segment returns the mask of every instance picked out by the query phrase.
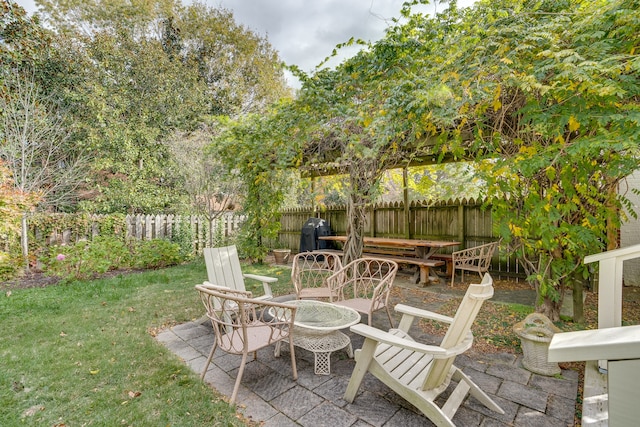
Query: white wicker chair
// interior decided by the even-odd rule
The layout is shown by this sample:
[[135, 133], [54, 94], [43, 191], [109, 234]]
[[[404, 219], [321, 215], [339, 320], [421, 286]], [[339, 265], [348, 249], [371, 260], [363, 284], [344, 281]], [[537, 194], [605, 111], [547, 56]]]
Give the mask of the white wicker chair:
[[[303, 252], [299, 253], [293, 257], [291, 278], [295, 288], [296, 294], [298, 299], [332, 299], [331, 289], [327, 286], [327, 278], [337, 271], [341, 269], [342, 265], [340, 256], [331, 252], [316, 251], [312, 252]], [[332, 296], [337, 297], [337, 293]]]
[[[335, 304], [351, 308], [363, 314], [368, 314], [368, 324], [371, 325], [373, 312], [385, 309], [390, 323], [393, 328], [393, 320], [388, 305], [390, 291], [398, 269], [398, 265], [395, 261], [370, 257], [362, 257], [351, 262], [343, 267], [327, 279], [327, 283], [332, 292], [331, 301]], [[337, 298], [333, 298], [333, 294], [337, 294]]]
[[[283, 340], [289, 340], [293, 378], [297, 380], [297, 374], [294, 347], [292, 336], [296, 307], [291, 305], [269, 301], [259, 300], [251, 298], [251, 293], [229, 289], [205, 283], [195, 286], [207, 311], [207, 317], [211, 320], [215, 336], [215, 340], [200, 377], [204, 378], [217, 348], [230, 354], [243, 355], [230, 401], [231, 405], [235, 402], [249, 352], [254, 353], [255, 358], [257, 350], [279, 342]], [[268, 312], [271, 308], [273, 316]]]

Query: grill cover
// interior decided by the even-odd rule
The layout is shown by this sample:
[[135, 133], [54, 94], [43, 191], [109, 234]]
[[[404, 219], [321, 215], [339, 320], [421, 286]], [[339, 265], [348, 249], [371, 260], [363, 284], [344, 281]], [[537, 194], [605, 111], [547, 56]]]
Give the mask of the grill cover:
[[332, 249], [332, 242], [323, 240], [319, 240], [319, 237], [331, 235], [331, 230], [326, 220], [318, 218], [309, 218], [305, 223], [301, 230], [300, 245], [299, 252], [311, 251], [321, 249]]

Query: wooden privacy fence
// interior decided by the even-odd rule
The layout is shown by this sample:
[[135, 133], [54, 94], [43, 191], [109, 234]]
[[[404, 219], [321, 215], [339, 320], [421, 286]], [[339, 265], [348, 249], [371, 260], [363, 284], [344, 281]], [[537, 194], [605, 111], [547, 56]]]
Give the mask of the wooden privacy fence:
[[[406, 207], [403, 202], [383, 203], [374, 205], [368, 212], [364, 235], [372, 237], [404, 238], [434, 240], [447, 240], [463, 242], [459, 247], [451, 248], [447, 252], [479, 245], [500, 239], [493, 234], [494, 224], [490, 206], [486, 206], [482, 200], [468, 199], [457, 199], [434, 203], [425, 201], [414, 201]], [[346, 234], [347, 219], [345, 205], [340, 206], [329, 206], [320, 210], [309, 207], [286, 210], [282, 214], [279, 242], [297, 252], [299, 250], [301, 229], [309, 217], [324, 218], [329, 224], [333, 234], [339, 235]], [[491, 272], [500, 276], [521, 277], [526, 276], [514, 256], [500, 247], [492, 259]]]
[[[402, 202], [376, 204], [369, 210], [365, 228], [366, 236], [461, 241], [461, 245], [450, 250], [467, 248], [498, 240], [493, 234], [494, 222], [490, 208], [485, 206], [482, 200], [452, 200], [434, 203], [415, 201], [406, 207]], [[210, 222], [199, 216], [160, 215], [127, 215], [125, 220], [127, 236], [142, 240], [158, 238], [172, 238], [179, 227], [188, 224], [196, 255], [200, 254], [203, 247], [220, 245], [229, 241], [234, 236], [242, 221], [242, 216], [226, 212]], [[299, 251], [301, 228], [311, 216], [327, 220], [334, 234], [346, 234], [346, 206], [330, 206], [320, 210], [308, 207], [285, 210], [281, 215], [281, 229], [279, 233], [279, 246], [290, 248], [295, 252]], [[68, 243], [98, 235], [101, 216], [87, 216], [88, 225], [81, 230], [55, 229], [45, 236], [32, 225], [31, 230], [36, 238], [48, 245]], [[524, 273], [514, 256], [502, 246], [494, 255], [490, 272], [501, 276], [524, 277]]]
[[[226, 241], [235, 234], [242, 221], [242, 217], [231, 212], [226, 212], [211, 220], [198, 216], [188, 216], [159, 214], [155, 215], [126, 215], [124, 222], [126, 237], [142, 240], [148, 240], [160, 238], [172, 239], [179, 232], [181, 227], [188, 227], [188, 236], [192, 239], [195, 253], [200, 254], [203, 248], [210, 245], [217, 245]], [[29, 224], [34, 237], [46, 245], [68, 244], [100, 235], [100, 226], [108, 215], [86, 215], [82, 217], [81, 226], [68, 227], [68, 221], [59, 221], [60, 226], [51, 228], [46, 231], [39, 229], [37, 225]]]

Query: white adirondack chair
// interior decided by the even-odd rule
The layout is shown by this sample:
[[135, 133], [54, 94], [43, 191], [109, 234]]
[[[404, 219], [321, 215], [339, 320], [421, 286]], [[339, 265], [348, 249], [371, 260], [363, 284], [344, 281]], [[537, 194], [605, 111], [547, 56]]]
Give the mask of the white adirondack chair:
[[239, 291], [246, 291], [244, 279], [246, 278], [256, 280], [262, 283], [264, 290], [264, 295], [255, 297], [254, 299], [265, 300], [272, 299], [273, 296], [270, 284], [277, 282], [277, 278], [251, 274], [243, 274], [236, 246], [232, 246], [213, 248], [204, 248], [203, 252], [208, 276], [208, 282], [214, 285], [228, 288]]
[[[469, 393], [491, 410], [504, 414], [503, 410], [465, 374], [453, 364], [456, 355], [463, 353], [471, 347], [473, 338], [470, 328], [484, 301], [492, 297], [493, 293], [492, 278], [486, 273], [481, 284], [471, 284], [460, 305], [454, 318], [400, 304], [394, 309], [403, 314], [399, 327], [385, 332], [363, 324], [353, 325], [350, 330], [365, 337], [362, 349], [356, 351], [355, 357], [357, 362], [348, 385], [344, 398], [348, 402], [353, 402], [362, 381], [368, 371], [417, 408], [437, 426], [455, 426], [452, 419], [460, 406]], [[450, 324], [447, 333], [439, 346], [421, 344], [407, 334], [414, 318], [430, 319]], [[435, 402], [436, 398], [447, 389], [452, 379], [459, 383], [441, 408]]]

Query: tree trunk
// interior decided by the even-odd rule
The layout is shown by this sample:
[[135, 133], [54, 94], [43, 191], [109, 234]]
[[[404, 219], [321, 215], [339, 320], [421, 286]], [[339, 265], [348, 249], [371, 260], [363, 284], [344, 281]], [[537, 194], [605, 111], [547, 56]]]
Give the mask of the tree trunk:
[[352, 261], [361, 257], [364, 245], [363, 241], [364, 235], [364, 218], [366, 214], [365, 203], [360, 197], [354, 195], [349, 198], [347, 205], [347, 238], [343, 250], [344, 254], [343, 261], [345, 265]]
[[572, 277], [573, 299], [573, 321], [577, 323], [584, 323], [584, 280], [581, 273], [575, 272]]
[[538, 306], [536, 311], [541, 313], [548, 317], [552, 322], [556, 322], [560, 320], [560, 310], [562, 299], [562, 295], [559, 302], [556, 302], [547, 296], [543, 298], [543, 304]]
[[24, 213], [21, 220], [21, 240], [22, 254], [24, 259], [25, 265], [25, 271], [29, 272], [30, 270], [29, 260], [28, 239], [28, 234], [27, 215], [28, 214]]

